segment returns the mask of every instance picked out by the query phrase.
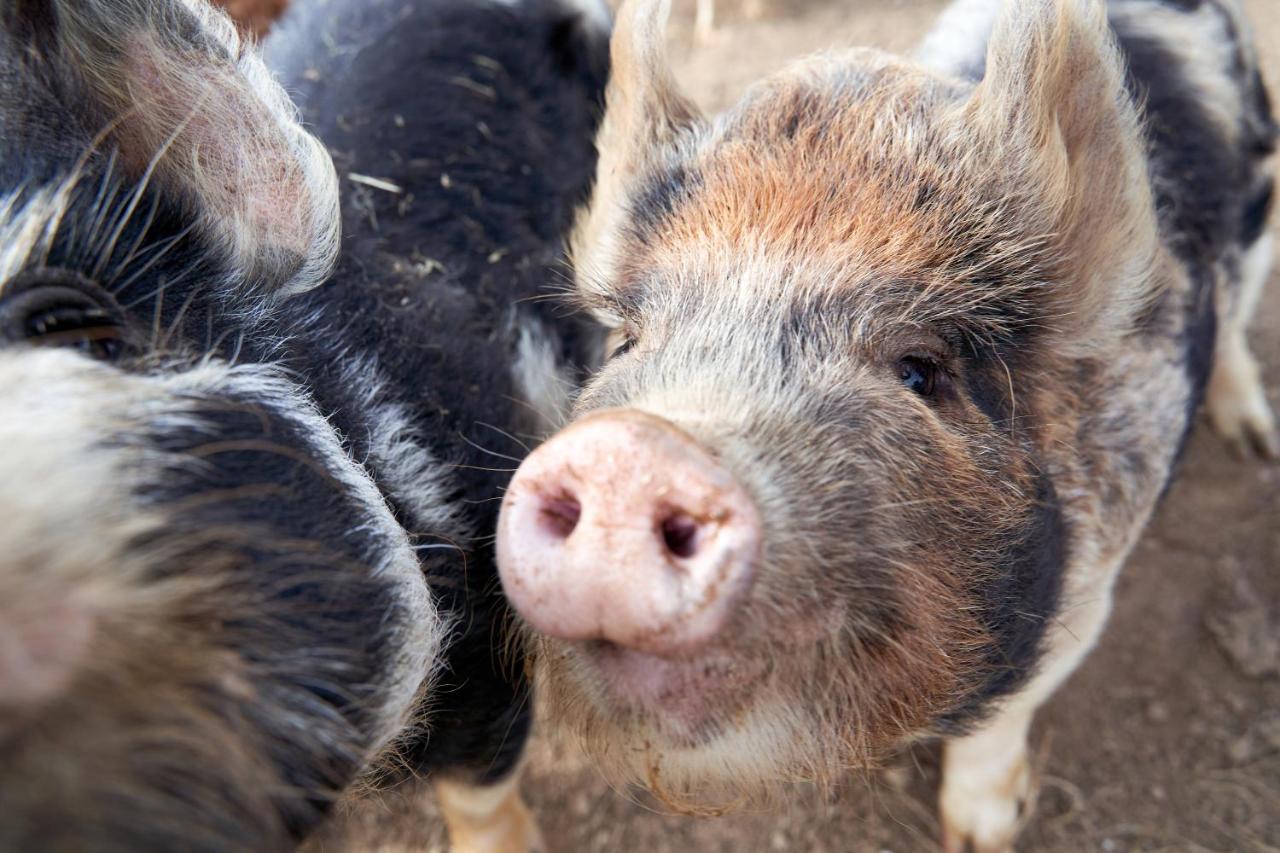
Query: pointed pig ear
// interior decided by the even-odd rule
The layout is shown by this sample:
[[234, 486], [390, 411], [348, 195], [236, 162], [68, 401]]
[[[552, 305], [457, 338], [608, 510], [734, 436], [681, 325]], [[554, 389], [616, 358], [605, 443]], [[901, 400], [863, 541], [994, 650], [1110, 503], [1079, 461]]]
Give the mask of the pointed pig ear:
[[606, 92], [606, 109], [596, 141], [599, 154], [596, 182], [590, 205], [574, 233], [575, 263], [592, 277], [609, 276], [614, 266], [613, 248], [623, 223], [628, 197], [635, 182], [681, 133], [703, 122], [698, 110], [679, 92], [670, 70], [665, 43], [671, 0], [625, 0], [618, 13], [610, 44], [611, 77]]
[[249, 284], [276, 295], [302, 291], [325, 280], [336, 257], [340, 224], [336, 175], [324, 146], [300, 127], [295, 108], [252, 49], [242, 42], [231, 20], [204, 0], [18, 0], [10, 24], [31, 28], [36, 45], [71, 78], [73, 88], [103, 124], [111, 122], [123, 165], [136, 177], [148, 176], [168, 191], [180, 194], [197, 214], [205, 236], [224, 247]]
[[1103, 3], [1096, 0], [1007, 0], [989, 43], [986, 73], [967, 108], [968, 121], [986, 135], [988, 148], [997, 152], [1001, 168], [1018, 177], [1019, 184], [1034, 187], [1045, 229], [1054, 236], [1058, 256], [1067, 258], [1069, 287], [1062, 308], [1085, 323], [1109, 318], [1122, 323], [1150, 297], [1150, 265], [1157, 248], [1158, 234], [1141, 126], [1127, 86], [1124, 61], [1111, 33]]

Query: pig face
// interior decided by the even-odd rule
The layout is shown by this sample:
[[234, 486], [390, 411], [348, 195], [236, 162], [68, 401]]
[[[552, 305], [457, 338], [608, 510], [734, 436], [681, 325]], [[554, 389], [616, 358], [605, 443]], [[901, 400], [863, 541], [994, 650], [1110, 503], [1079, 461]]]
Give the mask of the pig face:
[[718, 779], [733, 795], [781, 777], [826, 778], [849, 764], [866, 764], [909, 737], [963, 730], [1034, 670], [1046, 621], [1053, 619], [1071, 542], [1054, 461], [1059, 448], [1071, 446], [1081, 412], [1081, 378], [1118, 348], [1162, 285], [1156, 227], [1140, 134], [1102, 11], [1096, 3], [1010, 3], [989, 44], [986, 77], [974, 87], [872, 52], [832, 54], [805, 61], [756, 87], [730, 112], [710, 122], [677, 93], [664, 64], [661, 3], [632, 3], [618, 19], [596, 193], [573, 242], [579, 295], [614, 331], [614, 354], [577, 401], [579, 421], [530, 456], [507, 493], [498, 541], [504, 588], [532, 630], [548, 699], [607, 765], [680, 801]]
[[337, 248], [337, 201], [332, 166], [321, 146], [296, 125], [289, 102], [220, 14], [197, 2], [19, 2], [0, 11], [0, 517], [0, 847], [200, 848], [278, 847], [313, 824], [363, 760], [397, 728], [431, 668], [439, 629], [417, 562], [381, 496], [301, 389], [271, 359], [280, 340], [271, 320], [280, 300], [323, 281]]

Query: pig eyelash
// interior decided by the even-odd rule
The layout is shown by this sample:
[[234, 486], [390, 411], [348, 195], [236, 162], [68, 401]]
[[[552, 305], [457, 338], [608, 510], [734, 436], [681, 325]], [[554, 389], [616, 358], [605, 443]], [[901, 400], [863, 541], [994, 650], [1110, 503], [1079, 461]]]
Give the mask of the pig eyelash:
[[580, 270], [579, 275], [590, 283], [584, 283], [570, 293], [570, 300], [580, 309], [592, 314], [605, 325], [611, 328], [618, 328], [640, 314], [639, 294], [635, 289], [608, 282], [604, 279], [588, 278]]

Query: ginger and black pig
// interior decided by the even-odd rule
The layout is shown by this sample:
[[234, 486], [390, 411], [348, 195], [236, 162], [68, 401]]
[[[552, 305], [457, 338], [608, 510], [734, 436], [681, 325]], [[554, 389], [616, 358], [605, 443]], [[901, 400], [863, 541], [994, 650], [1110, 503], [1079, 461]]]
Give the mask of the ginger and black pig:
[[1011, 846], [1029, 788], [1027, 733], [1034, 713], [1095, 644], [1108, 616], [1112, 583], [1173, 475], [1186, 435], [1203, 405], [1220, 433], [1241, 450], [1276, 456], [1276, 429], [1243, 331], [1271, 266], [1269, 157], [1277, 136], [1245, 21], [1234, 3], [1145, 0], [962, 0], [952, 6], [912, 60], [866, 50], [820, 53], [761, 81], [723, 115], [706, 117], [679, 92], [664, 54], [665, 2], [629, 0], [618, 15], [594, 195], [573, 236], [577, 299], [613, 330], [612, 356], [577, 399], [574, 422], [528, 457], [505, 496], [497, 547], [504, 588], [524, 620], [549, 704], [614, 775], [646, 784], [671, 803], [714, 809], [793, 778], [828, 780], [922, 737], [946, 740], [940, 803], [947, 849], [1003, 850]]

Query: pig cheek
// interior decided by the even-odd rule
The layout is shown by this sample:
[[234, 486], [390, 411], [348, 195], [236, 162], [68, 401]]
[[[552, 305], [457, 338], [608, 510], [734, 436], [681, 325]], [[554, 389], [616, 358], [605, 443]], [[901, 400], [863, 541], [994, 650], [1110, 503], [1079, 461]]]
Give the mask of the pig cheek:
[[0, 685], [6, 685], [0, 700], [0, 707], [33, 707], [51, 700], [68, 688], [80, 666], [87, 659], [94, 630], [94, 620], [87, 607], [71, 602], [53, 602], [40, 612], [19, 614], [13, 619], [0, 620]]

